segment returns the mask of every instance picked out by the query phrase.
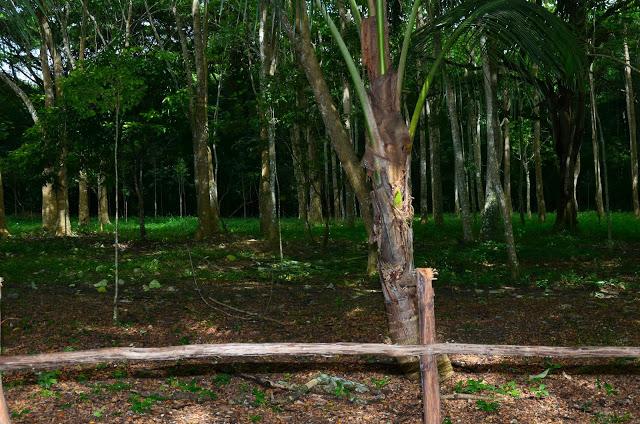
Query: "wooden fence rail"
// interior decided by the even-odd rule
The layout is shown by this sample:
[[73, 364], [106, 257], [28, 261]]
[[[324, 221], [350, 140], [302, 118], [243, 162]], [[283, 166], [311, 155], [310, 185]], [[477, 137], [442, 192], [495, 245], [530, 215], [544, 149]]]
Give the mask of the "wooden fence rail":
[[[423, 420], [424, 424], [440, 424], [440, 405], [439, 386], [435, 354], [464, 354], [484, 356], [561, 357], [582, 358], [599, 358], [640, 357], [640, 347], [568, 347], [435, 343], [435, 320], [432, 283], [434, 277], [432, 269], [418, 269], [417, 278], [418, 300], [420, 316], [420, 345], [397, 345], [369, 343], [242, 343], [208, 344], [147, 348], [119, 347], [70, 352], [45, 353], [32, 355], [0, 356], [0, 371], [35, 370], [82, 364], [95, 364], [105, 362], [134, 361], [170, 361], [186, 359], [221, 357], [310, 356], [363, 355], [374, 355], [394, 357], [419, 356], [422, 376]], [[0, 415], [0, 424], [7, 424]]]

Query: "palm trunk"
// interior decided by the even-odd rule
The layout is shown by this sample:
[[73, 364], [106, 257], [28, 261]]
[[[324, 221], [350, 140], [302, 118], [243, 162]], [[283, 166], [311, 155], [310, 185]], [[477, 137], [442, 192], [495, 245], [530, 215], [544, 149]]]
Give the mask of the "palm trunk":
[[460, 208], [463, 231], [463, 240], [470, 243], [473, 239], [468, 190], [465, 173], [463, 149], [460, 130], [457, 107], [456, 96], [445, 71], [443, 79], [445, 85], [448, 110], [451, 127], [454, 155], [455, 181], [456, 184], [457, 202]]
[[630, 150], [632, 200], [634, 213], [636, 218], [640, 218], [640, 204], [638, 188], [639, 180], [638, 150], [637, 143], [637, 129], [636, 124], [635, 101], [631, 71], [629, 47], [625, 37], [624, 46], [625, 74], [625, 93], [627, 112], [627, 118], [629, 130]]
[[5, 214], [4, 193], [4, 188], [3, 186], [1, 170], [0, 171], [0, 238], [8, 236], [9, 232], [7, 227]]
[[90, 222], [89, 194], [88, 185], [86, 171], [81, 170], [79, 174], [78, 184], [79, 194], [79, 208], [78, 213], [80, 226], [87, 226]]
[[597, 107], [595, 90], [594, 71], [594, 62], [591, 62], [589, 70], [590, 105], [591, 117], [591, 128], [594, 169], [595, 188], [596, 190], [595, 196], [596, 210], [600, 220], [605, 214], [603, 200], [602, 181], [598, 138], [597, 117]]

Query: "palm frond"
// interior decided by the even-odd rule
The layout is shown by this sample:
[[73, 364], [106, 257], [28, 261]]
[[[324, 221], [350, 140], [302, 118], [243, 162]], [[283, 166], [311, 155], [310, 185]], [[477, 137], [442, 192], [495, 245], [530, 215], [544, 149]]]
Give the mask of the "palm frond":
[[[457, 43], [463, 43], [469, 46], [480, 46], [479, 40], [482, 35], [487, 35], [497, 45], [503, 48], [497, 51], [502, 56], [511, 55], [525, 61], [537, 64], [543, 71], [551, 73], [568, 83], [579, 83], [586, 65], [585, 50], [576, 37], [563, 21], [545, 8], [525, 0], [467, 0], [435, 19], [431, 25], [419, 29], [414, 36], [414, 55], [430, 55], [429, 43], [435, 30], [445, 34], [451, 34], [445, 45], [450, 50]], [[442, 53], [447, 54], [447, 49]]]

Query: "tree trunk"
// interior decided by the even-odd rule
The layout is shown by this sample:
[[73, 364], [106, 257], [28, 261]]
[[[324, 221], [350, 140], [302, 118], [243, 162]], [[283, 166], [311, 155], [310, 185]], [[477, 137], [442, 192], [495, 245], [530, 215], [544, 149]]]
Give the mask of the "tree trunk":
[[[342, 104], [344, 125], [349, 137], [350, 142], [353, 143], [354, 135], [354, 131], [351, 124], [352, 104], [350, 86], [346, 78], [343, 81], [343, 87]], [[353, 227], [355, 220], [355, 194], [348, 180], [342, 179], [344, 185], [345, 197], [344, 201], [345, 217], [348, 225]]]
[[577, 212], [579, 209], [579, 205], [577, 199], [577, 184], [581, 170], [581, 159], [580, 152], [578, 152], [578, 155], [576, 160], [576, 164], [574, 168], [573, 181], [573, 199]]
[[100, 173], [98, 176], [98, 186], [97, 190], [98, 202], [98, 218], [100, 226], [101, 232], [104, 228], [104, 225], [110, 224], [108, 202], [108, 191], [106, 186], [104, 174]]
[[313, 223], [318, 223], [323, 222], [322, 201], [322, 181], [320, 173], [320, 164], [318, 160], [318, 150], [315, 136], [311, 128], [307, 126], [306, 130], [307, 146], [307, 160], [309, 167], [309, 221]]
[[574, 231], [577, 227], [577, 205], [574, 198], [575, 186], [574, 178], [582, 141], [584, 112], [584, 97], [582, 93], [560, 84], [557, 93], [551, 93], [548, 98], [551, 115], [552, 129], [556, 152], [559, 161], [560, 177], [560, 192], [558, 210], [556, 220], [554, 225], [557, 230], [565, 230]]
[[427, 162], [428, 164], [427, 155], [426, 116], [424, 109], [421, 116], [421, 121], [419, 137], [419, 162], [420, 184], [420, 209], [421, 223], [427, 223], [429, 214], [428, 201]]
[[474, 102], [469, 108], [469, 125], [473, 149], [474, 167], [474, 172], [477, 204], [479, 210], [481, 209], [485, 198], [482, 179], [482, 164], [481, 141], [481, 132], [479, 110], [479, 102]]
[[600, 220], [605, 214], [603, 200], [602, 181], [598, 138], [597, 117], [597, 106], [595, 90], [594, 71], [594, 62], [591, 62], [589, 70], [590, 104], [591, 118], [591, 128], [594, 171], [595, 187], [596, 191], [595, 196], [596, 210]]
[[296, 184], [296, 189], [298, 208], [298, 218], [307, 223], [307, 213], [306, 192], [307, 182], [306, 182], [304, 166], [302, 142], [300, 125], [296, 120], [291, 131], [291, 138], [293, 158], [294, 176]]
[[90, 222], [89, 194], [87, 176], [85, 171], [81, 170], [79, 174], [78, 184], [79, 194], [79, 210], [78, 208], [79, 224], [81, 226], [85, 226], [89, 224]]
[[342, 208], [341, 201], [341, 191], [339, 185], [338, 171], [337, 166], [336, 155], [332, 152], [330, 152], [331, 160], [331, 173], [333, 197], [334, 218], [337, 220], [344, 218], [341, 213]]
[[[42, 226], [45, 231], [50, 232], [55, 231], [57, 220], [57, 202], [55, 198], [55, 192], [53, 184], [54, 183], [48, 182], [42, 186]], [[44, 173], [48, 173], [52, 170], [48, 168]]]
[[279, 243], [277, 221], [275, 188], [275, 119], [273, 105], [268, 99], [269, 92], [276, 71], [277, 53], [276, 39], [277, 35], [275, 28], [271, 23], [271, 7], [267, 1], [262, 0], [259, 4], [260, 21], [258, 34], [261, 65], [259, 76], [260, 80], [260, 99], [258, 103], [258, 109], [260, 120], [261, 164], [259, 204], [261, 232], [271, 247], [275, 248]]
[[[499, 154], [496, 148], [496, 141], [497, 139], [492, 122], [495, 122], [494, 113], [494, 86], [492, 80], [492, 75], [491, 66], [486, 53], [483, 59], [483, 74], [487, 119], [487, 160], [486, 183], [486, 194], [485, 205], [483, 211], [483, 230], [486, 238], [487, 232], [487, 228], [486, 223], [492, 220], [497, 220], [497, 216], [488, 216], [491, 214], [501, 213], [503, 223], [504, 237], [507, 249], [507, 254], [512, 276], [513, 278], [517, 278], [519, 273], [519, 267], [512, 227], [511, 217], [500, 180], [499, 171]], [[487, 43], [486, 38], [482, 37], [482, 44], [486, 49]]]
[[[486, 128], [487, 138], [486, 181], [484, 205], [482, 212], [481, 238], [485, 240], [498, 240], [500, 213], [500, 196], [504, 194], [500, 180], [500, 166], [498, 142], [500, 138], [498, 131], [499, 125], [497, 125], [495, 88], [497, 83], [495, 79], [498, 75], [494, 72], [489, 53], [483, 52], [483, 69], [487, 127]], [[493, 155], [491, 152], [497, 152]]]
[[4, 188], [3, 186], [1, 170], [0, 171], [0, 238], [8, 236], [9, 232], [7, 227], [5, 214], [4, 193]]
[[451, 127], [454, 155], [454, 167], [457, 198], [460, 207], [463, 232], [463, 241], [468, 242], [473, 241], [473, 235], [469, 202], [468, 188], [466, 182], [463, 149], [461, 137], [457, 107], [456, 96], [445, 70], [443, 74], [443, 80], [445, 85], [448, 110]]
[[439, 100], [427, 100], [425, 104], [425, 108], [427, 116], [427, 122], [429, 129], [429, 152], [431, 179], [432, 215], [436, 225], [444, 225], [443, 206], [443, 197], [441, 173], [441, 164], [440, 131], [439, 114], [437, 110], [439, 107]]
[[640, 204], [638, 188], [639, 178], [638, 152], [637, 141], [636, 113], [635, 112], [635, 100], [631, 70], [629, 48], [625, 37], [624, 44], [625, 76], [625, 93], [627, 112], [627, 118], [629, 130], [631, 165], [631, 181], [633, 209], [636, 218], [640, 218]]
[[536, 198], [538, 217], [539, 221], [544, 222], [546, 219], [546, 207], [544, 195], [544, 188], [542, 172], [541, 145], [540, 109], [539, 104], [540, 97], [536, 89], [534, 96], [534, 106], [533, 139], [533, 153], [535, 172], [536, 194]]
[[136, 160], [136, 164], [134, 172], [134, 189], [137, 195], [138, 207], [139, 227], [140, 237], [143, 241], [146, 239], [145, 216], [144, 202], [143, 181], [143, 172], [142, 165], [140, 160]]
[[511, 150], [510, 127], [511, 102], [508, 90], [506, 88], [503, 93], [503, 109], [504, 117], [502, 121], [503, 145], [504, 150], [503, 167], [503, 185], [505, 196], [505, 201], [507, 205], [507, 208], [510, 213], [513, 211], [512, 192], [511, 187]]

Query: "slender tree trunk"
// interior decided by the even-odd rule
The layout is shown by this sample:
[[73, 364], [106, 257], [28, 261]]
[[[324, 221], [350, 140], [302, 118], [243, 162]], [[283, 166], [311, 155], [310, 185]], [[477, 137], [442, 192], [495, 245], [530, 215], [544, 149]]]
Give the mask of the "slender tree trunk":
[[[519, 273], [519, 267], [512, 227], [511, 217], [500, 180], [499, 169], [498, 152], [496, 148], [496, 141], [497, 139], [492, 122], [495, 122], [494, 115], [494, 87], [492, 81], [492, 74], [490, 63], [485, 53], [483, 60], [483, 67], [484, 85], [486, 102], [487, 124], [487, 161], [486, 184], [486, 196], [485, 205], [483, 211], [483, 230], [486, 231], [485, 223], [490, 219], [497, 219], [497, 217], [492, 217], [488, 218], [486, 214], [493, 214], [496, 208], [500, 212], [502, 216], [505, 242], [507, 247], [507, 254], [513, 279], [517, 277]], [[485, 37], [482, 37], [483, 48], [487, 46], [487, 41]]]
[[306, 190], [307, 184], [305, 176], [303, 153], [301, 131], [300, 125], [296, 120], [291, 131], [292, 150], [293, 156], [294, 177], [296, 184], [296, 190], [298, 206], [298, 218], [305, 222], [307, 221], [307, 215]]
[[421, 116], [421, 121], [419, 137], [419, 162], [420, 184], [420, 207], [421, 223], [424, 224], [428, 222], [429, 209], [428, 206], [428, 201], [427, 162], [428, 164], [427, 153], [426, 118], [426, 114], [424, 109]]
[[596, 191], [595, 196], [596, 210], [600, 220], [605, 214], [603, 200], [602, 182], [601, 173], [600, 158], [598, 138], [597, 117], [597, 107], [595, 90], [594, 69], [594, 62], [591, 62], [589, 70], [590, 103], [591, 119], [591, 129], [594, 171], [595, 187]]
[[579, 205], [577, 199], [577, 191], [578, 185], [577, 185], [579, 177], [581, 170], [581, 159], [580, 152], [578, 152], [578, 155], [576, 160], [576, 164], [574, 168], [573, 175], [573, 199], [577, 212], [579, 209]]
[[445, 70], [443, 77], [446, 91], [446, 96], [452, 135], [454, 155], [454, 162], [456, 189], [458, 203], [460, 207], [463, 231], [463, 241], [468, 242], [473, 241], [473, 235], [468, 191], [464, 166], [464, 158], [457, 107], [456, 96]]
[[146, 239], [145, 216], [144, 202], [143, 181], [143, 170], [141, 161], [138, 159], [136, 162], [136, 166], [134, 172], [134, 189], [137, 195], [138, 207], [139, 227], [140, 237], [143, 241]]
[[502, 126], [504, 155], [503, 162], [503, 177], [504, 181], [503, 185], [505, 194], [505, 201], [507, 205], [507, 208], [510, 212], [513, 211], [512, 192], [511, 187], [511, 149], [510, 126], [511, 102], [508, 90], [506, 88], [503, 93], [503, 110], [504, 116], [501, 127]]
[[194, 179], [196, 192], [198, 223], [198, 228], [196, 232], [196, 240], [209, 237], [220, 231], [220, 220], [217, 197], [214, 197], [211, 188], [213, 169], [211, 150], [209, 146], [208, 97], [208, 79], [207, 62], [205, 48], [208, 41], [207, 24], [207, 2], [203, 11], [200, 10], [200, 0], [193, 0], [191, 13], [193, 22], [194, 53], [193, 53], [196, 77], [193, 83], [191, 59], [180, 16], [174, 4], [173, 11], [175, 16], [182, 52], [187, 86], [191, 94], [189, 104], [194, 156]]
[[[354, 136], [354, 131], [351, 122], [352, 106], [350, 85], [345, 77], [343, 81], [342, 107], [343, 111], [344, 126], [348, 133], [350, 142], [353, 142]], [[351, 185], [347, 179], [342, 178], [344, 185], [345, 196], [344, 203], [345, 217], [348, 225], [353, 227], [355, 220], [355, 194]]]
[[101, 231], [103, 231], [105, 225], [110, 224], [108, 202], [108, 191], [106, 186], [104, 173], [99, 173], [98, 178], [98, 186], [97, 190], [98, 202], [98, 218], [100, 226]]
[[0, 238], [8, 236], [9, 232], [7, 227], [5, 214], [4, 193], [4, 188], [3, 186], [1, 170], [0, 171]]
[[627, 118], [629, 130], [631, 165], [631, 181], [633, 209], [636, 218], [640, 218], [640, 214], [639, 183], [639, 171], [638, 158], [637, 135], [637, 128], [635, 108], [635, 97], [633, 87], [633, 83], [631, 71], [629, 47], [625, 37], [624, 44], [625, 76], [625, 93], [627, 112]]
[[429, 152], [431, 179], [431, 201], [433, 218], [436, 225], [443, 225], [444, 221], [443, 208], [443, 197], [441, 171], [440, 124], [437, 109], [439, 101], [437, 99], [432, 101], [428, 99], [425, 104], [425, 108], [427, 116], [427, 122], [429, 129]]
[[[497, 75], [493, 70], [490, 55], [484, 51], [483, 56], [483, 73], [487, 122], [487, 126], [486, 130], [487, 136], [486, 183], [484, 204], [482, 214], [481, 238], [485, 240], [498, 240], [500, 212], [500, 195], [504, 195], [499, 173], [500, 166], [498, 152], [502, 152], [498, 147], [498, 141], [501, 137], [497, 131], [498, 125], [496, 125], [496, 106], [495, 90], [496, 82], [494, 79]], [[495, 155], [490, 152], [496, 152]], [[483, 39], [486, 44], [486, 39]]]
[[336, 155], [332, 152], [330, 153], [331, 159], [331, 173], [333, 197], [334, 218], [337, 220], [344, 218], [341, 214], [342, 207], [341, 203], [341, 193], [339, 185], [338, 173], [336, 159]]
[[79, 194], [79, 210], [78, 214], [79, 218], [79, 226], [87, 226], [90, 222], [89, 194], [87, 177], [86, 172], [87, 171], [81, 170], [79, 174], [78, 184]]
[[275, 119], [273, 106], [267, 98], [275, 75], [277, 59], [276, 32], [275, 26], [271, 24], [273, 11], [267, 0], [262, 0], [259, 4], [260, 21], [258, 35], [261, 64], [260, 73], [260, 99], [258, 107], [260, 116], [261, 164], [260, 190], [259, 203], [261, 231], [273, 249], [279, 244], [278, 222], [276, 210], [275, 141]]
[[318, 159], [318, 151], [316, 139], [311, 128], [307, 127], [306, 129], [307, 147], [307, 159], [309, 166], [309, 221], [313, 223], [323, 222], [322, 201], [322, 181], [320, 173], [320, 163]]
[[479, 110], [479, 102], [474, 102], [473, 104], [469, 109], [469, 124], [473, 146], [474, 166], [474, 171], [477, 203], [479, 211], [481, 209], [485, 198], [482, 179], [482, 164], [481, 141], [481, 132]]
[[535, 173], [536, 193], [536, 198], [538, 217], [539, 221], [544, 222], [546, 219], [546, 207], [544, 195], [544, 188], [542, 172], [541, 145], [540, 109], [539, 106], [540, 97], [537, 90], [534, 95], [534, 106], [533, 139], [533, 153]]

